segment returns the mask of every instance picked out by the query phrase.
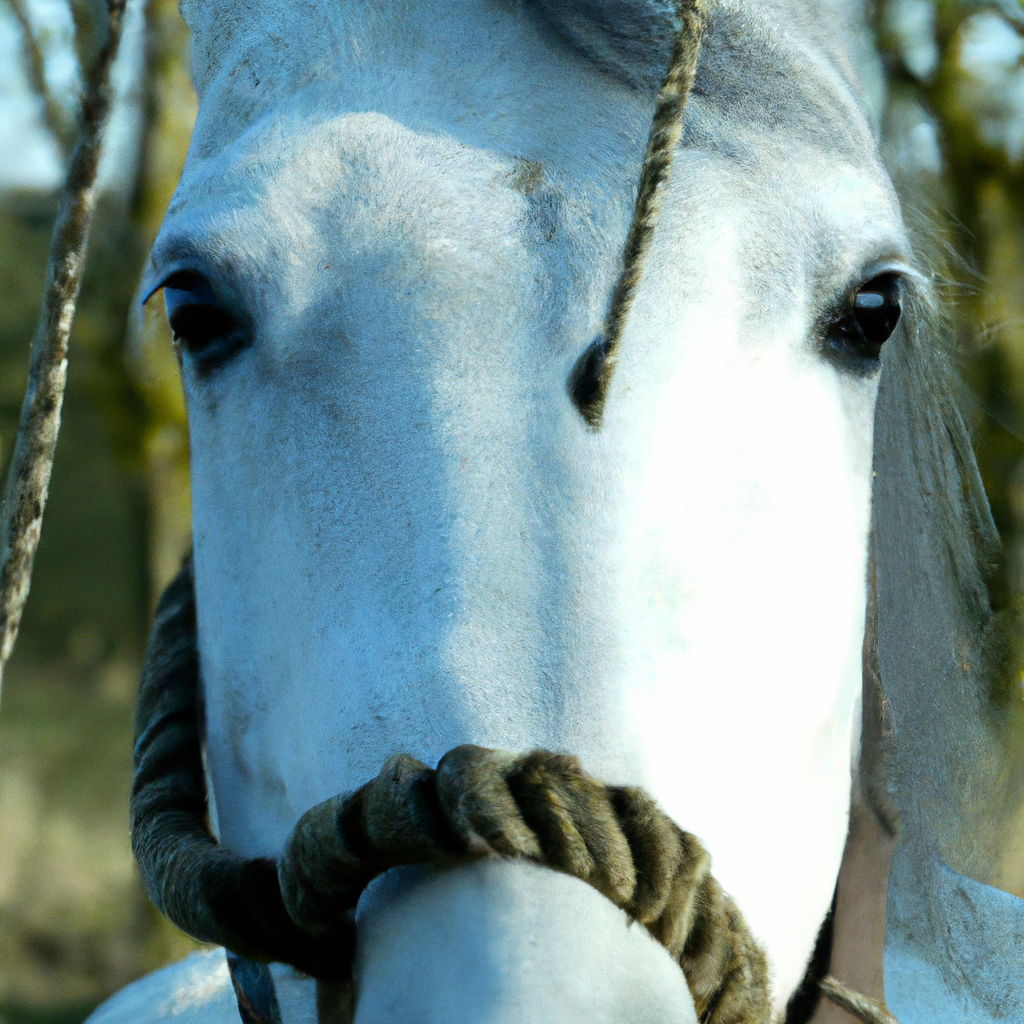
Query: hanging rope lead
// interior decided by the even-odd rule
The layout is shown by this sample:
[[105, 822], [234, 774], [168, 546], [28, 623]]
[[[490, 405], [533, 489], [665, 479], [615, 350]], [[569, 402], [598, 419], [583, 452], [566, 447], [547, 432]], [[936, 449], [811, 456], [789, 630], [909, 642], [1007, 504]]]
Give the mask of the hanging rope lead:
[[600, 335], [583, 353], [573, 368], [568, 384], [569, 393], [588, 425], [595, 430], [599, 428], [609, 388], [616, 366], [621, 338], [641, 280], [646, 259], [661, 212], [663, 194], [668, 182], [674, 155], [681, 139], [685, 112], [696, 78], [702, 40], [707, 26], [705, 0], [680, 0], [677, 4], [680, 28], [676, 36], [670, 68], [658, 96], [636, 198], [633, 217], [622, 253], [622, 267]]
[[33, 562], [38, 545], [59, 430], [67, 372], [68, 344], [85, 262], [86, 249], [96, 200], [96, 178], [112, 101], [110, 73], [120, 45], [125, 0], [108, 0], [108, 29], [106, 41], [88, 75], [82, 102], [80, 135], [69, 164], [51, 244], [43, 304], [31, 351], [28, 383], [4, 496], [2, 536], [3, 550], [0, 559], [0, 681], [13, 649], [30, 585]]

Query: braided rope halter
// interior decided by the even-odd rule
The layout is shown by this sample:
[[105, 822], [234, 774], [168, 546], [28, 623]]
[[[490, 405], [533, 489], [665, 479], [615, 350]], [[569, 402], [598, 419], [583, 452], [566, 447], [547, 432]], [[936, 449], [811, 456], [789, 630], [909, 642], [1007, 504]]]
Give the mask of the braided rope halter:
[[[518, 759], [477, 748], [457, 748], [434, 770], [403, 756], [390, 759], [379, 777], [355, 793], [330, 799], [307, 812], [296, 825], [280, 861], [238, 858], [219, 845], [210, 828], [202, 753], [202, 718], [193, 575], [190, 562], [163, 594], [157, 614], [137, 706], [131, 814], [132, 845], [145, 884], [158, 908], [182, 930], [203, 941], [225, 946], [242, 1024], [282, 1024], [269, 962], [288, 963], [316, 979], [319, 1024], [350, 1024], [355, 1011], [351, 975], [356, 943], [355, 906], [362, 891], [375, 876], [399, 864], [463, 860], [472, 855], [463, 838], [417, 803], [425, 786], [454, 786], [472, 779], [473, 764], [490, 755], [509, 758], [507, 780], [562, 772], [591, 802], [586, 809], [610, 814], [605, 824], [631, 840], [626, 855], [647, 856], [648, 875], [660, 876], [660, 893], [642, 892], [638, 870], [624, 882], [592, 875], [576, 863], [550, 865], [586, 879], [648, 928], [684, 969], [702, 1024], [770, 1024], [766, 959], [739, 912], [709, 872], [710, 861], [698, 840], [673, 824], [641, 790], [604, 788], [581, 772], [573, 759], [537, 752]], [[625, 326], [641, 279], [694, 83], [706, 23], [705, 0], [675, 0], [679, 23], [670, 66], [657, 100], [620, 273], [601, 332], [576, 363], [568, 382], [568, 392], [591, 430], [599, 429]], [[897, 1024], [884, 1007], [827, 977], [820, 985], [829, 999], [866, 1024]], [[526, 839], [520, 847], [495, 852], [547, 862]]]

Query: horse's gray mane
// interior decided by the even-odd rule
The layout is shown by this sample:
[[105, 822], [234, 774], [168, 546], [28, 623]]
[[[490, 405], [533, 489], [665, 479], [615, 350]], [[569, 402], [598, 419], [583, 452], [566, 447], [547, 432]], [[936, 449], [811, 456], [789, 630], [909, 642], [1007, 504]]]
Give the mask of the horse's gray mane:
[[598, 65], [633, 84], [656, 90], [661, 84], [674, 38], [679, 28], [675, 4], [670, 0], [530, 0], [530, 6], [542, 20], [568, 44]]
[[[527, 7], [560, 38], [597, 65], [635, 86], [654, 90], [660, 86], [678, 25], [677, 5], [671, 0], [527, 0]], [[766, 25], [785, 24], [786, 30], [807, 39], [818, 53], [826, 53], [845, 67], [850, 78], [860, 78], [865, 62], [875, 59], [865, 28], [865, 0], [762, 0], [759, 13]], [[750, 24], [749, 6], [741, 19], [732, 18], [729, 2], [711, 2], [709, 6], [712, 34], [722, 37], [726, 45], [735, 50], [744, 26]]]
[[[892, 867], [889, 924], [895, 940], [928, 934], [942, 941], [936, 879], [929, 877], [941, 860], [976, 878], [991, 880], [1009, 813], [1019, 801], [1023, 774], [1014, 753], [1020, 749], [1020, 716], [1011, 712], [1013, 694], [1007, 685], [1010, 649], [1005, 628], [991, 605], [990, 585], [1000, 557], [998, 540], [972, 448], [969, 429], [957, 405], [952, 347], [940, 306], [925, 285], [911, 284], [903, 326], [885, 352], [875, 425], [873, 512], [874, 543], [877, 560], [878, 665], [884, 694], [889, 766], [881, 775], [899, 782], [893, 801], [901, 819], [901, 840]], [[965, 975], [956, 982], [969, 990], [973, 980]]]

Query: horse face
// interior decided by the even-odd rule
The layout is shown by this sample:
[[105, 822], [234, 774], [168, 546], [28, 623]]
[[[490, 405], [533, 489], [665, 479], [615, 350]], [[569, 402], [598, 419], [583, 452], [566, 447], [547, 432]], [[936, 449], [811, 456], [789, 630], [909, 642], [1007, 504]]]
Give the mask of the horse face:
[[[573, 48], [539, 16], [483, 0], [395, 8], [357, 3], [191, 12], [201, 109], [188, 163], [152, 258], [150, 285], [163, 283], [182, 351], [191, 433], [196, 568], [210, 763], [222, 838], [239, 852], [275, 854], [300, 813], [319, 800], [367, 781], [396, 750], [431, 762], [462, 741], [523, 751], [535, 746], [571, 751], [604, 780], [643, 785], [712, 851], [716, 872], [770, 950], [782, 1001], [797, 983], [832, 895], [845, 833], [863, 625], [876, 353], [848, 342], [858, 294], [897, 293], [904, 242], [894, 197], [878, 165], [866, 120], [842, 75], [801, 36], [730, 8], [715, 13], [688, 125], [599, 431], [588, 428], [566, 389], [573, 365], [600, 329], [628, 225], [654, 97]], [[509, 926], [493, 906], [488, 928]]]

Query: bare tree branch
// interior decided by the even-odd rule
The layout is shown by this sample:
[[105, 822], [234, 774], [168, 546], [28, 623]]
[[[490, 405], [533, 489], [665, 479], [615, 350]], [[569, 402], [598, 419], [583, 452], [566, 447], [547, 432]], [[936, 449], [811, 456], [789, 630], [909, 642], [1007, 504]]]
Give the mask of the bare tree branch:
[[31, 352], [29, 378], [16, 443], [8, 475], [3, 511], [0, 563], [0, 680], [13, 648], [29, 588], [33, 561], [38, 544], [59, 428], [67, 368], [68, 342], [83, 271], [88, 235], [96, 200], [96, 179], [103, 138], [112, 102], [110, 71], [120, 43], [125, 0], [108, 0], [109, 23], [107, 39], [88, 75], [82, 103], [80, 135], [69, 165], [52, 241], [43, 304]]
[[75, 128], [72, 119], [56, 99], [45, 78], [45, 59], [29, 19], [25, 0], [7, 0], [8, 5], [20, 27], [22, 36], [22, 45], [29, 84], [32, 90], [42, 102], [44, 123], [61, 149], [61, 157], [65, 161], [75, 141]]
[[94, 64], [103, 45], [107, 5], [106, 0], [65, 0], [71, 15], [74, 28], [73, 43], [79, 66], [84, 69], [90, 67]]

